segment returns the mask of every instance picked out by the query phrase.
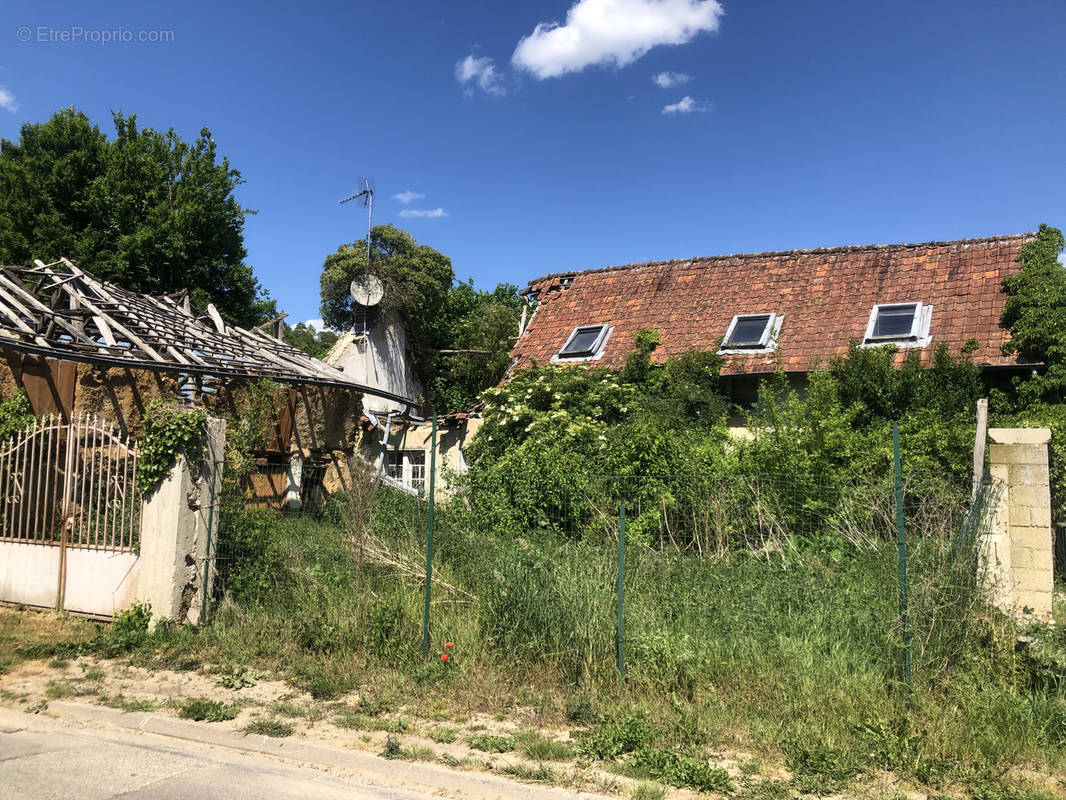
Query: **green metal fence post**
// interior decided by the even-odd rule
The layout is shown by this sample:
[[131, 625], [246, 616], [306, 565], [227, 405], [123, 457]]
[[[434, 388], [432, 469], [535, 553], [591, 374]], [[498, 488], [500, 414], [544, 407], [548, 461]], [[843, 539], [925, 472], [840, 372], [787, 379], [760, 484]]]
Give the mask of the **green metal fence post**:
[[[210, 499], [206, 527], [205, 556], [203, 571], [200, 622], [208, 622], [211, 597], [210, 587], [212, 577], [211, 568], [212, 532], [216, 506], [219, 501], [215, 491], [216, 483], [216, 477], [221, 467], [219, 462], [212, 462], [212, 468], [209, 489]], [[217, 550], [217, 542], [213, 543]]]
[[895, 494], [900, 594], [899, 606], [903, 637], [903, 658], [905, 683], [912, 689], [911, 636], [908, 615], [908, 595], [907, 554], [904, 524], [903, 491], [899, 427], [893, 425], [893, 451], [895, 482]]
[[624, 590], [625, 558], [626, 508], [624, 502], [619, 505], [618, 552], [617, 601], [617, 665], [620, 676], [625, 677], [624, 646], [623, 598]]
[[437, 446], [437, 416], [434, 411], [432, 422], [428, 502], [427, 537], [423, 631], [422, 647], [423, 657], [428, 656], [429, 646], [429, 628], [432, 574], [433, 540], [435, 505], [435, 461]]

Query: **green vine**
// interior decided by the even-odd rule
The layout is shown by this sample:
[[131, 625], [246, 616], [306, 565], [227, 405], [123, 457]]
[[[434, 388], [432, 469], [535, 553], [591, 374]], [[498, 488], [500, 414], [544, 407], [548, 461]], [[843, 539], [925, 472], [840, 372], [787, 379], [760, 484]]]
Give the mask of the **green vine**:
[[0, 402], [0, 442], [6, 441], [10, 437], [23, 431], [35, 418], [25, 391], [21, 390]]
[[148, 404], [144, 420], [144, 431], [139, 444], [137, 471], [138, 482], [142, 491], [147, 494], [154, 492], [168, 475], [177, 457], [184, 456], [188, 462], [193, 463], [201, 459], [206, 449], [206, 415], [204, 411], [184, 409], [156, 398]]
[[254, 465], [253, 453], [267, 444], [276, 421], [278, 400], [276, 392], [277, 387], [266, 378], [243, 385], [238, 395], [236, 412], [228, 419], [226, 440], [224, 480], [239, 486], [245, 477], [253, 471]]

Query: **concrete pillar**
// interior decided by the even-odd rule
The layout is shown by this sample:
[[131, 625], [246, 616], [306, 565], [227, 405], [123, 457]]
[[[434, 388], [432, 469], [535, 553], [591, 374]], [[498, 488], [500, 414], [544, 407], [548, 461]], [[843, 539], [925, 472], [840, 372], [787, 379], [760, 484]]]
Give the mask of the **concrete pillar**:
[[204, 565], [212, 565], [218, 525], [218, 500], [221, 484], [225, 429], [225, 420], [208, 419], [206, 457], [200, 464], [189, 465], [182, 456], [177, 459], [168, 476], [145, 502], [141, 513], [141, 544], [137, 599], [151, 604], [153, 623], [165, 618], [179, 623], [200, 621], [204, 596], [204, 577], [211, 575]]
[[1040, 428], [1016, 429], [989, 429], [989, 467], [991, 476], [1005, 485], [993, 522], [992, 531], [982, 542], [981, 559], [988, 588], [996, 605], [1013, 615], [1050, 618], [1052, 609], [1054, 542], [1051, 524], [1048, 461], [1049, 430]]

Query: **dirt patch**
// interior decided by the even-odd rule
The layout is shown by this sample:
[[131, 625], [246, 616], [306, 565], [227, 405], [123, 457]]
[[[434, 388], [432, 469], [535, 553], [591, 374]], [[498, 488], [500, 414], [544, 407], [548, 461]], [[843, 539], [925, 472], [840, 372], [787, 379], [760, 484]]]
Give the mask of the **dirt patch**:
[[[246, 672], [238, 673], [206, 667], [198, 671], [148, 669], [122, 661], [83, 656], [68, 662], [25, 661], [0, 677], [0, 704], [24, 710], [46, 711], [49, 700], [70, 699], [135, 711], [178, 717], [190, 701], [206, 699], [237, 711], [233, 719], [202, 723], [238, 733], [257, 721], [276, 721], [292, 728], [291, 736], [336, 747], [351, 748], [399, 759], [438, 762], [456, 769], [492, 772], [518, 780], [606, 794], [629, 795], [638, 782], [578, 759], [576, 755], [553, 761], [538, 761], [521, 753], [517, 744], [503, 752], [488, 752], [485, 743], [510, 745], [528, 728], [515, 720], [480, 714], [456, 720], [418, 718], [406, 706], [380, 713], [372, 695], [353, 692], [336, 702], [319, 701], [287, 682]], [[539, 735], [552, 741], [570, 742], [569, 731], [540, 730]], [[684, 798], [692, 793], [671, 789], [671, 797]], [[236, 690], [219, 684], [252, 683]], [[730, 771], [739, 774], [734, 761]]]

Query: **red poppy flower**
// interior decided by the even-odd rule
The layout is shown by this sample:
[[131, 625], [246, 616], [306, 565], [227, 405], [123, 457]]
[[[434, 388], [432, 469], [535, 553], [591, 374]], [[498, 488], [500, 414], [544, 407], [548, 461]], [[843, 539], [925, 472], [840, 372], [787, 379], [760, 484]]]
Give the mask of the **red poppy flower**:
[[452, 642], [447, 642], [445, 645], [446, 648], [450, 648], [454, 646], [454, 643]]
[[442, 662], [446, 662], [449, 660], [449, 656], [446, 652], [440, 656]]

